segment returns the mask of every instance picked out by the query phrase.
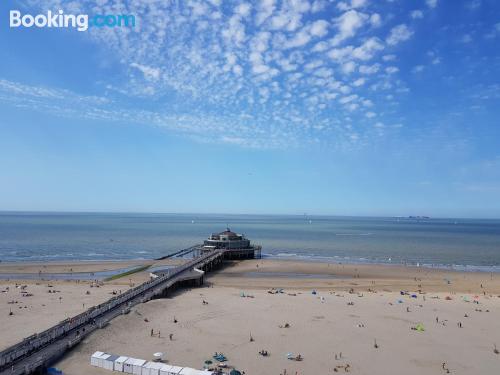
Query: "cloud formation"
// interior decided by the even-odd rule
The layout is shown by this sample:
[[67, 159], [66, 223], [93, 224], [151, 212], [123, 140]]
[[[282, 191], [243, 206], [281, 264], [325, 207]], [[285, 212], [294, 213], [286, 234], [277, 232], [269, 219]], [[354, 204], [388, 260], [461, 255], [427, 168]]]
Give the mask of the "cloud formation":
[[[398, 77], [397, 48], [412, 37], [414, 31], [404, 23], [392, 24], [378, 13], [367, 0], [355, 0], [332, 3], [327, 1], [263, 0], [257, 2], [210, 0], [169, 1], [159, 0], [96, 0], [68, 3], [61, 0], [29, 0], [30, 5], [45, 9], [62, 9], [91, 14], [127, 13], [136, 15], [138, 26], [134, 29], [92, 29], [88, 36], [94, 43], [111, 52], [123, 66], [126, 72], [125, 83], [114, 91], [154, 102], [156, 108], [147, 113], [147, 122], [166, 124], [168, 129], [202, 138], [205, 131], [207, 140], [254, 146], [274, 147], [282, 143], [294, 144], [299, 139], [312, 142], [327, 137], [342, 145], [358, 143], [371, 126], [379, 106], [384, 106], [389, 94], [394, 99], [404, 91], [404, 84]], [[119, 98], [102, 98], [114, 102], [109, 112], [129, 113], [128, 117], [138, 121], [137, 111], [130, 114], [131, 109], [121, 110]], [[421, 18], [422, 11], [413, 11], [410, 17]], [[437, 6], [436, 1], [426, 1], [430, 8]], [[8, 91], [8, 82], [4, 82], [3, 93]], [[223, 133], [215, 137], [210, 131]], [[20, 99], [22, 95], [16, 92], [15, 98]], [[175, 107], [170, 101], [175, 97]]]

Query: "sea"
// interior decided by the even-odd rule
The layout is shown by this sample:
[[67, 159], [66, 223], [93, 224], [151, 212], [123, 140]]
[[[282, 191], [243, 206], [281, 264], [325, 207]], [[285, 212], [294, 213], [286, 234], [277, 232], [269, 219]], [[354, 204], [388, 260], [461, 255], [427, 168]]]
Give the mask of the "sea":
[[228, 227], [233, 231], [244, 234], [255, 243], [261, 245], [263, 257], [282, 259], [292, 259], [341, 263], [401, 264], [471, 271], [500, 272], [500, 220], [488, 219], [463, 219], [391, 217], [349, 217], [298, 215], [293, 216], [273, 215], [174, 214], [98, 213], [48, 213], [0, 212], [0, 262], [11, 262], [150, 259], [161, 257], [201, 242], [212, 233], [223, 231]]

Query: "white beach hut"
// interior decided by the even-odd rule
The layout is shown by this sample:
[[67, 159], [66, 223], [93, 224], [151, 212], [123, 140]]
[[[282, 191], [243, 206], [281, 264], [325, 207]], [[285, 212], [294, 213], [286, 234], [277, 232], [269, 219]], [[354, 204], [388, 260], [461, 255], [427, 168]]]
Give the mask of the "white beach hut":
[[142, 366], [142, 375], [160, 375], [160, 370], [164, 365], [163, 363], [155, 362], [148, 362]]
[[171, 374], [170, 370], [172, 367], [171, 365], [163, 364], [159, 371], [159, 375], [169, 375]]
[[206, 370], [199, 370], [191, 368], [183, 368], [179, 374], [182, 375], [212, 375], [213, 373], [213, 372]]
[[120, 357], [117, 355], [109, 354], [106, 358], [102, 358], [103, 364], [103, 366], [102, 367], [108, 370], [113, 371], [114, 369], [114, 362]]
[[124, 362], [130, 358], [123, 356], [119, 356], [114, 362], [114, 371], [122, 372], [124, 371], [123, 366], [124, 368]]
[[160, 375], [179, 375], [183, 368], [178, 366], [169, 366], [169, 368], [167, 369], [162, 368], [160, 371]]
[[135, 363], [133, 365], [133, 372], [131, 372], [135, 375], [142, 375], [142, 369], [146, 361], [141, 359], [135, 359]]
[[179, 373], [179, 375], [198, 375], [198, 370], [192, 369], [193, 368], [184, 367]]
[[91, 365], [94, 366], [99, 367], [99, 362], [98, 360], [104, 353], [100, 351], [96, 351], [96, 352], [92, 354], [90, 361]]
[[123, 372], [126, 373], [133, 374], [134, 372], [134, 365], [136, 365], [140, 360], [130, 357], [123, 363]]
[[97, 360], [98, 363], [98, 367], [102, 368], [106, 368], [106, 360], [111, 357], [111, 355], [107, 353], [103, 353]]

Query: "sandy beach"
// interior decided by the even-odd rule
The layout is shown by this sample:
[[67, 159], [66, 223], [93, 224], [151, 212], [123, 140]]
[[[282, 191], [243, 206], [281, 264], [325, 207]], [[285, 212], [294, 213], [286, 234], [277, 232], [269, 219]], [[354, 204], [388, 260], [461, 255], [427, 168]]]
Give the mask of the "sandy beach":
[[[0, 325], [0, 350], [18, 342], [28, 336], [46, 329], [69, 317], [79, 314], [90, 307], [102, 303], [117, 294], [146, 281], [150, 278], [149, 271], [138, 272], [112, 281], [76, 280], [60, 280], [48, 279], [48, 275], [55, 274], [63, 274], [94, 273], [138, 267], [143, 265], [152, 264], [156, 266], [175, 264], [179, 261], [165, 260], [158, 262], [140, 260], [140, 261], [84, 262], [66, 263], [62, 262], [46, 263], [0, 263], [0, 275], [12, 275], [12, 279], [0, 279], [0, 316], [2, 317]], [[24, 275], [29, 274], [36, 279], [19, 279], [18, 274]]]
[[[105, 328], [94, 333], [56, 364], [67, 374], [105, 374], [110, 372], [89, 366], [89, 356], [97, 350], [150, 360], [154, 352], [163, 351], [170, 364], [199, 368], [216, 352], [223, 352], [228, 358], [228, 363], [248, 374], [309, 374], [345, 372], [360, 374], [446, 374], [496, 374], [500, 365], [500, 355], [494, 354], [494, 345], [500, 343], [500, 274], [468, 273], [399, 266], [352, 265], [270, 260], [251, 260], [232, 263], [208, 277], [204, 287], [180, 290], [171, 298], [154, 300], [135, 307], [130, 314], [115, 319]], [[57, 287], [66, 292], [59, 310], [58, 294], [46, 294], [47, 285], [30, 285], [41, 289], [30, 299], [32, 306], [48, 298], [55, 299], [44, 307], [48, 311], [80, 312], [82, 291], [89, 288], [73, 282], [60, 282]], [[1, 345], [8, 345], [19, 328], [27, 332], [43, 324], [47, 327], [50, 314], [42, 315], [42, 306], [15, 314], [8, 327], [2, 324]], [[106, 283], [98, 289], [92, 288], [90, 297], [94, 303], [106, 298], [119, 284]], [[303, 356], [303, 361], [287, 360], [287, 353]], [[6, 299], [2, 292], [1, 313], [6, 314]], [[271, 353], [267, 358], [258, 354], [262, 349]], [[424, 331], [413, 330], [421, 323]], [[273, 289], [284, 289], [279, 293], [270, 293]], [[121, 281], [124, 288], [129, 280]]]

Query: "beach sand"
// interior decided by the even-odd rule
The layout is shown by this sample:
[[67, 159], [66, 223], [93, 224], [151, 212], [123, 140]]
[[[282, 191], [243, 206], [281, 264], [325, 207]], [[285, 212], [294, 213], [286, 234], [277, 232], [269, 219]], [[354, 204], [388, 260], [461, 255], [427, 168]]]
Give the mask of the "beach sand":
[[113, 297], [113, 292], [119, 293], [150, 279], [148, 270], [140, 272], [107, 282], [100, 282], [96, 283], [91, 280], [46, 280], [47, 274], [58, 273], [98, 272], [123, 269], [129, 267], [138, 267], [145, 264], [164, 265], [171, 265], [179, 262], [164, 260], [160, 262], [142, 261], [84, 262], [66, 263], [62, 262], [46, 263], [0, 263], [0, 273], [4, 275], [11, 274], [15, 278], [17, 274], [31, 274], [42, 279], [34, 279], [24, 280], [20, 279], [0, 280], [0, 351], [12, 345], [33, 334], [47, 329], [65, 319], [81, 313], [92, 306], [97, 305]]
[[[204, 287], [180, 290], [169, 298], [155, 300], [134, 307], [128, 315], [116, 318], [107, 327], [92, 334], [55, 365], [69, 375], [111, 374], [111, 372], [89, 366], [90, 355], [97, 350], [149, 360], [156, 351], [164, 352], [170, 364], [198, 368], [217, 351], [226, 354], [230, 365], [253, 375], [294, 374], [322, 374], [345, 373], [345, 365], [353, 374], [446, 374], [442, 363], [453, 374], [497, 374], [500, 367], [500, 355], [494, 353], [494, 344], [500, 345], [500, 274], [467, 273], [398, 266], [346, 265], [306, 262], [263, 260], [250, 260], [232, 263], [208, 277]], [[28, 320], [28, 311], [25, 321], [15, 314], [8, 336]], [[31, 330], [49, 317], [31, 313]], [[287, 359], [287, 353], [301, 354], [304, 359], [299, 362]], [[81, 309], [81, 301], [75, 293], [74, 308]], [[283, 293], [269, 294], [270, 288], [284, 288]], [[426, 329], [422, 332], [411, 330], [420, 322]], [[262, 357], [257, 353], [263, 349], [270, 353], [270, 357]], [[5, 328], [2, 322], [1, 343], [5, 341]], [[411, 295], [401, 295], [399, 290], [407, 290]], [[290, 328], [279, 328], [286, 323], [290, 323]], [[61, 286], [70, 289], [71, 282]], [[98, 298], [98, 293], [92, 293], [93, 298]], [[156, 334], [151, 338], [151, 328]], [[58, 305], [57, 299], [50, 306]]]

